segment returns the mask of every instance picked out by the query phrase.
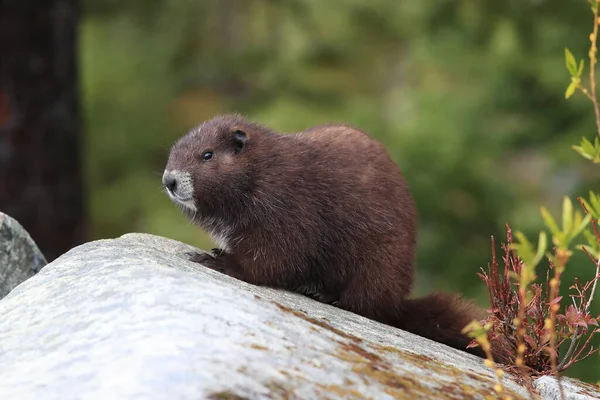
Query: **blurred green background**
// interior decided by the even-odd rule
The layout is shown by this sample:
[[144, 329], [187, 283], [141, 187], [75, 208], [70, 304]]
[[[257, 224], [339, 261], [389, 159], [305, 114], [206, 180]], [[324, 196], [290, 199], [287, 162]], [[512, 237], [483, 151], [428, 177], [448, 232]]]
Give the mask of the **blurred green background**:
[[[592, 19], [586, 0], [513, 0], [497, 1], [451, 0], [134, 0], [86, 0], [80, 35], [80, 50], [85, 127], [85, 167], [93, 238], [113, 237], [132, 231], [154, 233], [206, 248], [213, 246], [206, 235], [188, 222], [163, 193], [160, 179], [171, 144], [191, 127], [221, 112], [240, 112], [279, 131], [297, 131], [318, 123], [345, 122], [361, 127], [383, 142], [407, 177], [418, 206], [419, 228], [416, 295], [435, 290], [461, 291], [486, 306], [488, 293], [476, 273], [490, 261], [490, 235], [504, 241], [507, 222], [533, 239], [542, 225], [540, 204], [557, 213], [564, 195], [578, 196], [599, 188], [600, 174], [569, 147], [583, 136], [593, 139], [596, 130], [591, 105], [581, 94], [566, 102], [563, 95], [570, 78], [564, 66], [564, 47], [569, 47], [577, 58], [587, 57]], [[600, 358], [597, 354], [570, 369], [568, 374], [590, 381], [600, 380]], [[586, 280], [593, 276], [593, 263], [578, 254], [567, 271], [564, 288], [577, 276]], [[600, 312], [598, 299], [594, 311]]]

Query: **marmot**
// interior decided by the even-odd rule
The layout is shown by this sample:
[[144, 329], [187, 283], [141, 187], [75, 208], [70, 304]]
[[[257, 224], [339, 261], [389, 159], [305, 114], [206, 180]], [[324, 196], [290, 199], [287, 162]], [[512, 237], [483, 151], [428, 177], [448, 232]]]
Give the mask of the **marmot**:
[[299, 292], [366, 317], [481, 356], [483, 352], [478, 347], [466, 350], [469, 340], [460, 330], [472, 320], [483, 318], [483, 311], [456, 295], [436, 293], [420, 299], [408, 299], [413, 284], [416, 238], [415, 206], [404, 177], [383, 146], [359, 129], [346, 125], [320, 125], [295, 134], [281, 134], [238, 115], [220, 115], [203, 123], [178, 140], [171, 150], [163, 178], [163, 183], [170, 198], [195, 222], [208, 231], [218, 246], [212, 253], [194, 253], [191, 259], [205, 266], [250, 283]]

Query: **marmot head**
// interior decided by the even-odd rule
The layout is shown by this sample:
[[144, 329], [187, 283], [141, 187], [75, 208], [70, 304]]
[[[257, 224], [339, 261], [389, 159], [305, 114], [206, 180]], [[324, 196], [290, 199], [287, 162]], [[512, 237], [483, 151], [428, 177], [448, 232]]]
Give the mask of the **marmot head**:
[[223, 115], [211, 119], [191, 130], [172, 147], [162, 180], [165, 189], [170, 198], [189, 215], [198, 219], [210, 218], [212, 214], [230, 211], [247, 197], [253, 185], [252, 168], [249, 151], [256, 144], [258, 135], [264, 128], [248, 121], [239, 115]]

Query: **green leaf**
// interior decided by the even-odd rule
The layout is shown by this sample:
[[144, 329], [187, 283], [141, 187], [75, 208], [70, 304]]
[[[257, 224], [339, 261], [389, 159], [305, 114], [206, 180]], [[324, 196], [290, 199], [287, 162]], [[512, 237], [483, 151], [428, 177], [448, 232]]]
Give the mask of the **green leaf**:
[[592, 248], [591, 246], [587, 245], [579, 245], [576, 247], [582, 251], [588, 250], [586, 251], [593, 257], [597, 259], [600, 258], [600, 250]]
[[575, 59], [573, 55], [569, 50], [569, 49], [565, 48], [565, 57], [566, 67], [572, 77], [576, 77], [577, 75], [577, 64]]
[[568, 86], [565, 92], [565, 99], [568, 99], [574, 94], [577, 87], [577, 83], [574, 81], [572, 81]]
[[563, 199], [562, 226], [564, 235], [568, 235], [572, 229], [572, 216], [573, 208], [571, 200], [567, 195]]
[[577, 77], [581, 77], [582, 73], [583, 73], [584, 65], [584, 59], [581, 59], [580, 62], [579, 67], [577, 73]]
[[547, 236], [545, 231], [541, 231], [539, 235], [538, 243], [537, 252], [532, 262], [533, 267], [537, 265], [541, 260], [545, 253], [545, 251], [547, 247]]
[[581, 146], [582, 146], [585, 152], [591, 155], [595, 155], [596, 151], [596, 147], [586, 138], [582, 138]]
[[521, 284], [526, 287], [527, 286], [536, 279], [535, 269], [535, 265], [532, 263], [525, 263], [521, 271]]
[[545, 207], [541, 207], [541, 213], [546, 225], [550, 230], [553, 235], [560, 233], [560, 230], [554, 219], [550, 213], [549, 213]]
[[474, 320], [465, 326], [462, 330], [462, 332], [468, 335], [469, 337], [473, 338], [477, 338], [486, 335], [490, 328], [490, 327], [486, 326], [482, 326], [478, 321]]
[[587, 250], [590, 254], [594, 255], [594, 249], [588, 245], [584, 244], [580, 244], [576, 246], [576, 247], [582, 251], [583, 251]]
[[600, 138], [596, 137], [593, 144], [588, 139], [584, 137], [581, 141], [580, 146], [572, 146], [572, 148], [585, 158], [591, 160], [595, 163], [600, 163]]
[[545, 254], [545, 251], [547, 247], [547, 236], [545, 231], [541, 231], [539, 235], [537, 249], [534, 254], [533, 245], [522, 232], [518, 231], [514, 234], [518, 242], [513, 244], [511, 248], [517, 251], [518, 256], [524, 261], [524, 267], [521, 272], [520, 280], [524, 280], [527, 284], [535, 279], [535, 268], [539, 263]]
[[572, 146], [572, 148], [578, 152], [581, 156], [589, 160], [593, 160], [595, 155], [586, 153], [582, 146]]
[[595, 215], [595, 211], [593, 205], [588, 202], [585, 198], [581, 197], [580, 200], [583, 204], [587, 210], [589, 214], [593, 217], [597, 217]]
[[576, 212], [575, 215], [575, 221], [573, 225], [573, 229], [571, 233], [571, 238], [573, 239], [577, 237], [589, 223], [591, 220], [591, 216], [590, 214], [586, 214], [584, 218], [580, 212]]
[[518, 282], [519, 280], [519, 276], [513, 271], [509, 271], [509, 276], [513, 281]]
[[586, 203], [586, 207], [588, 207], [588, 211], [592, 213], [595, 218], [600, 218], [600, 195], [597, 195], [593, 192], [591, 191], [589, 192], [590, 196], [591, 207], [587, 204]]
[[593, 191], [590, 190], [589, 194], [590, 196], [590, 200], [593, 206], [599, 208], [600, 210], [600, 194], [596, 195]]
[[517, 252], [520, 258], [526, 263], [532, 262], [534, 256], [533, 249], [532, 245], [522, 232], [518, 231], [515, 232], [515, 236], [519, 243], [513, 243], [513, 247]]
[[596, 237], [594, 233], [589, 230], [586, 230], [583, 232], [589, 248], [593, 249], [593, 252], [599, 251], [600, 247], [600, 243], [599, 245]]
[[575, 224], [574, 228], [573, 235], [574, 238], [578, 236], [585, 228], [589, 224], [593, 217], [589, 214], [582, 218], [580, 213], [577, 213], [577, 219], [581, 221], [580, 222]]
[[598, 3], [594, 0], [588, 0], [591, 6], [592, 12], [596, 13], [598, 8]]
[[595, 197], [594, 193], [590, 190], [589, 194], [590, 196], [590, 202], [588, 202], [588, 200], [583, 197], [581, 197], [579, 198], [582, 203], [583, 203], [585, 207], [588, 211], [592, 211], [593, 207], [593, 203], [595, 199], [592, 198]]

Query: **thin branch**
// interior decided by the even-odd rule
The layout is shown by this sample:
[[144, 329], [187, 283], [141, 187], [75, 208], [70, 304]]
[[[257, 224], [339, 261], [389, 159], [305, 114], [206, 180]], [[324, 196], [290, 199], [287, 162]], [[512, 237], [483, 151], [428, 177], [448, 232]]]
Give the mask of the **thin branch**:
[[580, 83], [579, 86], [579, 88], [586, 97], [593, 102], [594, 101], [592, 96], [586, 88]]
[[596, 273], [594, 281], [591, 292], [590, 291], [590, 296], [587, 302], [585, 307], [585, 311], [588, 312], [589, 310], [594, 297], [595, 292], [597, 285], [598, 279], [600, 272], [600, 258], [599, 258], [596, 264]]
[[559, 367], [560, 371], [563, 371], [567, 369], [572, 365], [577, 362], [588, 357], [590, 355], [599, 350], [597, 349], [593, 349], [593, 347], [591, 347], [586, 356], [581, 359], [578, 358], [586, 347], [588, 346], [590, 342], [594, 335], [595, 331], [593, 331], [587, 339], [583, 346], [579, 349], [578, 353], [567, 363], [561, 368]]
[[597, 128], [599, 137], [600, 137], [600, 106], [597, 99], [596, 90], [595, 70], [597, 49], [596, 43], [598, 34], [598, 27], [599, 23], [598, 16], [598, 8], [597, 6], [594, 12], [594, 17], [593, 32], [590, 36], [591, 42], [591, 46], [589, 54], [590, 60], [590, 78], [591, 100], [593, 104], [595, 115]]

